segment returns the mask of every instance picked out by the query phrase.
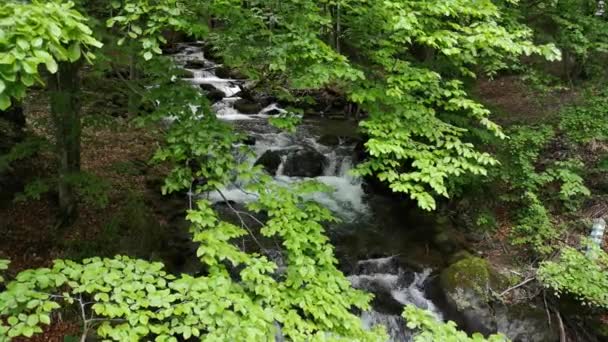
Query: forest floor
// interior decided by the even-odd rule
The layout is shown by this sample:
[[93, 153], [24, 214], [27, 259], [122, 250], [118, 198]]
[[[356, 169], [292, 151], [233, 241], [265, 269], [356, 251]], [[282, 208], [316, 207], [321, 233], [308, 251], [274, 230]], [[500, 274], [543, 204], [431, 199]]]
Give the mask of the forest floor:
[[[89, 201], [80, 205], [78, 218], [69, 230], [55, 229], [56, 202], [51, 194], [43, 194], [40, 198], [6, 204], [0, 207], [0, 215], [2, 222], [3, 237], [0, 241], [0, 258], [11, 259], [11, 273], [31, 267], [48, 266], [53, 259], [65, 257], [71, 253], [78, 242], [94, 241], [99, 235], [112, 217], [119, 213], [129, 193], [143, 194], [147, 189], [146, 181], [152, 177], [163, 177], [160, 171], [147, 165], [157, 145], [158, 139], [150, 129], [137, 127], [123, 118], [108, 117], [105, 123], [85, 126], [82, 133], [81, 161], [83, 170], [100, 178], [105, 184], [100, 189], [108, 199], [106, 207], [101, 207]], [[52, 140], [52, 135], [39, 127], [46, 127], [42, 123], [49, 120], [48, 105], [43, 94], [32, 92], [26, 102], [25, 110], [30, 132]], [[31, 179], [46, 178], [53, 175], [52, 151], [42, 151], [32, 160], [28, 161], [27, 169], [22, 168], [24, 177]], [[84, 106], [84, 120], [95, 115], [96, 108]]]

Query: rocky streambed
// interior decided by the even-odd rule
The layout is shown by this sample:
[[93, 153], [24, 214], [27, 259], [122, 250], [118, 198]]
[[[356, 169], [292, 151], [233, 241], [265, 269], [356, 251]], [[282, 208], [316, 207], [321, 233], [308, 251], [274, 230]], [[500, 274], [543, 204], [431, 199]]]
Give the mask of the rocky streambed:
[[[335, 189], [334, 193], [313, 195], [312, 199], [324, 205], [340, 217], [341, 223], [329, 227], [328, 231], [343, 271], [354, 286], [374, 293], [373, 310], [361, 313], [362, 324], [369, 327], [380, 324], [386, 327], [393, 341], [411, 341], [411, 334], [400, 315], [405, 305], [411, 304], [430, 310], [440, 320], [453, 320], [469, 332], [479, 331], [485, 334], [501, 331], [514, 341], [557, 341], [556, 324], [549, 326], [545, 310], [533, 304], [507, 305], [496, 294], [512, 285], [512, 278], [495, 270], [489, 263], [466, 250], [466, 243], [448, 221], [434, 214], [420, 212], [412, 203], [381, 191], [373, 184], [353, 176], [350, 171], [364, 156], [361, 152], [361, 139], [356, 132], [356, 122], [344, 119], [338, 120], [318, 115], [306, 117], [294, 134], [282, 132], [268, 124], [268, 118], [283, 113], [284, 109], [271, 98], [251, 95], [246, 91], [247, 80], [240, 79], [238, 75], [205, 58], [205, 54], [200, 44], [182, 44], [177, 47], [174, 59], [186, 69], [187, 80], [207, 95], [219, 119], [228, 121], [249, 137], [246, 142], [257, 155], [250, 163], [260, 165], [279, 182], [287, 184], [302, 179], [314, 179]], [[175, 223], [176, 229], [169, 243], [171, 249], [175, 250], [173, 268], [176, 272], [197, 272], [195, 249], [188, 237], [186, 223]], [[254, 198], [237, 187], [223, 189], [222, 194], [210, 193], [205, 195], [221, 210], [228, 204], [240, 208]], [[230, 220], [230, 210], [225, 210], [225, 217]], [[180, 220], [180, 215], [173, 215], [174, 220]], [[254, 219], [250, 224], [256, 226]]]

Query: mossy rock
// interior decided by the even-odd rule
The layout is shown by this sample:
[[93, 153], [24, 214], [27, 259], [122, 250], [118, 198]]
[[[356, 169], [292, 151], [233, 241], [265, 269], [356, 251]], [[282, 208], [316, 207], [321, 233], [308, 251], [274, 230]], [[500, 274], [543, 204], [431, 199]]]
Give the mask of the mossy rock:
[[449, 310], [459, 313], [466, 328], [472, 331], [478, 331], [485, 334], [489, 334], [496, 331], [497, 326], [491, 303], [490, 288], [501, 288], [503, 283], [502, 276], [494, 271], [488, 261], [478, 257], [470, 256], [461, 259], [442, 271], [440, 275], [440, 285], [445, 297]]
[[460, 260], [450, 266], [441, 273], [440, 279], [443, 289], [448, 292], [455, 292], [458, 288], [473, 289], [478, 295], [487, 296], [489, 286], [491, 285], [493, 276], [492, 275], [491, 267], [487, 261], [482, 258], [471, 256]]
[[499, 273], [485, 259], [471, 255], [466, 252], [460, 252], [456, 262], [441, 272], [440, 279], [440, 285], [444, 293], [447, 305], [449, 306], [448, 311], [458, 313], [459, 324], [468, 331], [474, 331], [489, 334], [499, 331], [514, 341], [531, 342], [544, 342], [555, 341], [557, 336], [555, 329], [547, 324], [544, 310], [531, 304], [525, 303], [514, 305], [505, 305], [492, 299], [491, 290], [499, 291], [508, 287], [511, 280]]
[[454, 264], [461, 260], [473, 257], [473, 255], [469, 252], [466, 250], [459, 250], [459, 251], [451, 255], [448, 260], [450, 265]]
[[263, 106], [259, 103], [254, 102], [244, 99], [238, 99], [234, 104], [234, 108], [239, 112], [245, 114], [257, 114], [261, 112], [263, 108]]

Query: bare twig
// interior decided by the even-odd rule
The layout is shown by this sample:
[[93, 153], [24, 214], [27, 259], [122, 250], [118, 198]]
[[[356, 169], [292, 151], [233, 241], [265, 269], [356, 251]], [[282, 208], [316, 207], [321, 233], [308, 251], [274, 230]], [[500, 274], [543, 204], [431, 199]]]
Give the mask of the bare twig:
[[552, 324], [551, 316], [547, 302], [546, 297], [546, 293], [543, 289], [543, 299], [545, 310], [547, 315], [548, 325], [551, 326]]
[[81, 337], [80, 342], [86, 342], [86, 340], [88, 333], [89, 328], [85, 310], [84, 301], [83, 303], [82, 295], [79, 295], [78, 301], [80, 305], [82, 321], [83, 325], [83, 331]]
[[230, 203], [222, 192], [222, 191], [216, 188], [215, 190], [218, 192], [228, 207], [236, 214], [240, 221], [243, 228], [245, 228], [249, 233], [254, 241], [260, 248], [262, 250], [268, 254], [268, 250], [265, 248], [263, 246], [257, 239], [254, 234], [250, 229], [241, 216], [240, 211], [236, 210]]
[[525, 285], [526, 284], [536, 279], [536, 277], [534, 276], [529, 278], [518, 284], [508, 288], [498, 295], [501, 297], [513, 290]]
[[557, 310], [555, 310], [556, 316], [558, 321], [560, 334], [560, 342], [567, 342], [567, 338], [564, 325], [560, 312]]

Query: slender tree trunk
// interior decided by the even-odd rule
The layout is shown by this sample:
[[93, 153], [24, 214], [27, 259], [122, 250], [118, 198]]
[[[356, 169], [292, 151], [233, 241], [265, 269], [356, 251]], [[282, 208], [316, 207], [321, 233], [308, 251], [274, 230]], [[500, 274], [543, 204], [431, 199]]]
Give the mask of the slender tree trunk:
[[335, 35], [335, 46], [337, 53], [341, 53], [340, 41], [341, 31], [341, 10], [339, 2], [336, 6], [336, 14]]
[[79, 94], [80, 90], [78, 71], [81, 64], [77, 63], [60, 62], [56, 74], [49, 75], [49, 85], [51, 112], [55, 130], [56, 142], [56, 150], [58, 161], [58, 189], [60, 213], [60, 225], [65, 226], [73, 222], [77, 214], [77, 200], [73, 183], [69, 178], [80, 171], [80, 142], [81, 130]]
[[[135, 82], [139, 76], [137, 70], [137, 63], [136, 50], [134, 46], [131, 49], [129, 57], [129, 78], [130, 82]], [[140, 102], [141, 98], [136, 92], [130, 91], [128, 95], [128, 111], [131, 116], [135, 116], [138, 111], [138, 106]]]

